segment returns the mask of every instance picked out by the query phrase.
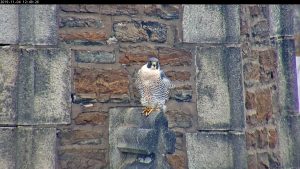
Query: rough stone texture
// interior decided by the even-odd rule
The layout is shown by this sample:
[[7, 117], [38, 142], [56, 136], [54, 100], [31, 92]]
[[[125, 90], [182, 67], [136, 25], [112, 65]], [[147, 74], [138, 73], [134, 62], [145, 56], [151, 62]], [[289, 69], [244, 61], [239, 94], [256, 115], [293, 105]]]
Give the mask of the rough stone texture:
[[91, 18], [82, 18], [74, 16], [63, 16], [65, 17], [61, 17], [59, 21], [59, 28], [101, 28], [105, 25], [103, 25], [103, 21], [99, 19]]
[[70, 72], [70, 51], [61, 49], [36, 49], [28, 48], [21, 50], [20, 63], [22, 65], [19, 70], [18, 101], [18, 124], [27, 125], [50, 124], [55, 124], [70, 123], [70, 91], [71, 87], [70, 80], [71, 73]]
[[75, 52], [74, 50], [75, 59], [77, 62], [88, 63], [114, 63], [116, 58], [114, 53], [99, 51], [82, 51], [76, 50]]
[[11, 48], [7, 48], [1, 47], [0, 50], [0, 124], [15, 124], [16, 122], [17, 110], [17, 81], [18, 67], [19, 59], [18, 55], [19, 53], [17, 49]]
[[[239, 15], [238, 6], [234, 5], [184, 5], [183, 18], [183, 41], [190, 43], [221, 43], [226, 41], [229, 42], [238, 42], [239, 38]], [[212, 34], [206, 33], [208, 32], [215, 32]]]
[[16, 154], [17, 150], [16, 147], [15, 132], [16, 128], [12, 127], [0, 127], [0, 146], [1, 144], [0, 151], [0, 164], [1, 168], [10, 169], [15, 169], [16, 167]]
[[226, 129], [233, 128], [240, 129], [244, 126], [240, 122], [244, 117], [244, 103], [242, 93], [243, 89], [241, 76], [242, 77], [241, 63], [239, 49], [235, 48], [209, 47], [199, 48], [196, 58], [196, 63], [198, 71], [197, 76], [197, 104], [199, 129]]
[[173, 19], [179, 19], [179, 11], [180, 13], [179, 6], [177, 5], [147, 5], [145, 8], [144, 13], [149, 16], [158, 17], [162, 19], [172, 20]]
[[161, 154], [172, 153], [175, 151], [175, 134], [168, 130], [168, 123], [162, 112], [153, 112], [147, 117], [141, 115], [142, 109], [138, 108], [115, 108], [110, 110], [109, 115], [109, 133], [110, 157], [111, 159], [110, 168], [114, 169], [119, 167], [124, 168], [155, 168], [170, 169], [169, 163], [166, 163], [166, 157]]
[[18, 43], [19, 33], [19, 27], [18, 18], [19, 20], [18, 10], [19, 6], [15, 5], [1, 5], [0, 8], [0, 31], [1, 36], [0, 37], [0, 44], [16, 44]]
[[55, 5], [23, 5], [19, 7], [20, 16], [19, 14], [20, 20], [19, 18], [20, 32], [20, 44], [29, 45], [27, 44], [36, 45], [56, 45], [58, 36], [57, 33], [57, 23], [56, 16], [57, 6]]
[[133, 16], [139, 13], [138, 9], [136, 9], [137, 7], [137, 5], [104, 5], [100, 6], [100, 13], [104, 15], [118, 16], [121, 15]]
[[[239, 168], [243, 169], [246, 168], [246, 158], [244, 159], [245, 144], [240, 144], [238, 140], [244, 140], [243, 135], [239, 133], [235, 134], [230, 134], [226, 132], [201, 132], [199, 133], [186, 133], [187, 148], [188, 160], [189, 169], [208, 168], [212, 169], [225, 168]], [[237, 163], [235, 162], [241, 160]]]
[[165, 24], [162, 24], [158, 22], [148, 21], [147, 22], [141, 21], [121, 21], [123, 22], [118, 22], [114, 23], [113, 28], [114, 29], [116, 38], [120, 41], [125, 42], [135, 42], [148, 41], [157, 42], [161, 43], [166, 41], [167, 32], [167, 28]]
[[183, 49], [179, 49], [167, 47], [158, 47], [158, 56], [161, 65], [179, 66], [189, 66], [191, 65], [193, 61], [193, 57], [191, 53], [188, 51]]
[[79, 93], [83, 93], [96, 94], [100, 102], [106, 102], [113, 98], [120, 101], [124, 101], [128, 100], [129, 86], [128, 73], [123, 70], [103, 70], [105, 69], [93, 70], [84, 68], [76, 68], [74, 71], [74, 78], [75, 92], [81, 94]]
[[95, 125], [104, 125], [104, 124], [107, 119], [107, 115], [102, 113], [96, 112], [87, 112], [89, 113], [85, 113], [79, 114], [75, 119], [74, 118], [75, 124], [80, 125], [90, 124]]
[[271, 91], [267, 89], [261, 91], [257, 91], [256, 97], [257, 113], [257, 120], [261, 122], [267, 120], [268, 120], [269, 116], [273, 115], [272, 114], [272, 106], [271, 95]]
[[17, 154], [17, 169], [54, 169], [56, 165], [55, 157], [56, 157], [56, 128], [42, 128], [22, 127], [18, 127], [17, 132], [17, 145], [18, 149]]
[[293, 22], [293, 11], [291, 7], [291, 5], [270, 5], [270, 32], [271, 36], [284, 36], [289, 35], [293, 36], [294, 32], [293, 27], [294, 27]]
[[107, 165], [106, 160], [107, 159], [105, 150], [93, 147], [91, 148], [86, 148], [78, 147], [80, 148], [70, 149], [63, 149], [58, 151], [63, 151], [63, 153], [59, 153], [60, 162], [59, 167], [59, 168], [63, 169], [80, 168], [80, 169], [91, 168], [96, 169], [103, 168]]
[[[102, 43], [98, 41], [101, 41], [106, 40], [108, 37], [108, 33], [103, 30], [70, 30], [68, 31], [62, 30], [59, 32], [59, 36], [62, 40], [67, 41], [67, 42], [72, 40], [73, 42], [75, 39], [75, 44], [77, 43], [88, 44], [88, 43], [96, 45], [96, 44], [100, 44]], [[69, 43], [71, 43], [70, 41]]]
[[296, 112], [299, 110], [298, 99], [297, 89], [297, 81], [296, 64], [295, 51], [294, 40], [290, 39], [292, 40], [280, 40], [276, 43], [278, 43], [278, 62], [279, 60], [278, 67], [279, 89], [279, 103], [282, 107], [282, 111], [286, 113], [291, 112]]

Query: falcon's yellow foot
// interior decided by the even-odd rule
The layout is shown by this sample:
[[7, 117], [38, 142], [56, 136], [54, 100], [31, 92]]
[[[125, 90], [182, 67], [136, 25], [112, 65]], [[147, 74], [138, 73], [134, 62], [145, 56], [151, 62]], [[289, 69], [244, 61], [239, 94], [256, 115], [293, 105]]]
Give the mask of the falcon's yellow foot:
[[149, 115], [147, 115], [150, 109], [149, 107], [145, 107], [142, 113], [143, 115], [147, 116]]
[[149, 107], [151, 108], [147, 107], [145, 108], [147, 108], [147, 112], [144, 113], [144, 114], [147, 118], [150, 114], [151, 113], [155, 110], [157, 110], [157, 106], [156, 106], [153, 108]]

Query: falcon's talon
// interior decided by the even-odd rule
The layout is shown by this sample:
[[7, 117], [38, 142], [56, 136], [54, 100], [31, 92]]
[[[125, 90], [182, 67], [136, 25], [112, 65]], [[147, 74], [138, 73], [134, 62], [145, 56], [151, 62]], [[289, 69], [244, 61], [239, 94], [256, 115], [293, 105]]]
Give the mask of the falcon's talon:
[[147, 116], [149, 115], [147, 115], [150, 109], [149, 107], [145, 107], [145, 108], [142, 113], [143, 115]]

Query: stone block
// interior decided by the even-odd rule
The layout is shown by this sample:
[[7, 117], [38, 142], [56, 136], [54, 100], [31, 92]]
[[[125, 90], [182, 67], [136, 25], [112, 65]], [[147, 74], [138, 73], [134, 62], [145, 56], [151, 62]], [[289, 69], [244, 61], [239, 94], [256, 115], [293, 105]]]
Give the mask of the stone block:
[[[238, 5], [184, 5], [183, 16], [183, 41], [189, 43], [215, 43], [232, 42], [237, 43], [239, 40], [240, 31], [239, 20], [239, 14]], [[212, 31], [214, 33], [208, 33]]]
[[66, 124], [70, 122], [71, 98], [71, 87], [70, 58], [70, 51], [56, 48], [49, 49], [36, 49], [29, 48], [25, 49], [21, 49], [20, 60], [20, 66], [19, 70], [18, 89], [18, 124], [23, 125], [53, 124]]
[[233, 168], [246, 169], [247, 167], [246, 156], [245, 151], [244, 135], [240, 133], [216, 132], [201, 132], [197, 133], [187, 133], [186, 136], [187, 147], [188, 169], [210, 168], [208, 169]]
[[19, 22], [18, 7], [20, 6], [14, 5], [1, 5], [0, 8], [0, 31], [1, 36], [0, 37], [0, 44], [16, 44], [18, 43], [19, 33], [19, 25], [18, 20]]
[[75, 52], [74, 50], [75, 59], [77, 62], [90, 63], [98, 63], [96, 64], [103, 63], [114, 63], [116, 59], [114, 53], [101, 51], [82, 51], [76, 50]]
[[243, 94], [242, 65], [240, 50], [239, 48], [231, 47], [201, 47], [197, 49], [196, 60], [197, 72], [196, 76], [197, 100], [198, 122], [198, 130], [209, 130], [213, 129], [218, 130], [226, 130], [230, 129], [241, 130], [244, 128], [244, 98]]
[[285, 40], [280, 40], [276, 41], [277, 45], [278, 63], [278, 68], [277, 70], [279, 82], [278, 89], [279, 87], [279, 103], [282, 108], [284, 113], [295, 112], [299, 112], [298, 97], [297, 90], [298, 92], [297, 83], [296, 61], [295, 52], [295, 47], [294, 40], [292, 39], [283, 39]]
[[270, 12], [270, 35], [273, 36], [293, 36], [294, 32], [293, 10], [292, 6], [290, 5], [271, 5], [269, 6]]
[[156, 147], [156, 141], [158, 138], [158, 132], [152, 129], [144, 129], [134, 128], [120, 127], [117, 132], [118, 138], [117, 138], [118, 145], [117, 146], [120, 151], [123, 152], [135, 153], [148, 155], [154, 152]]
[[19, 17], [20, 33], [20, 44], [25, 45], [56, 45], [58, 37], [57, 30], [58, 29], [57, 24], [56, 16], [57, 12], [57, 6], [55, 5], [21, 5], [19, 8], [19, 13], [20, 13]]
[[175, 135], [172, 131], [168, 130], [168, 122], [166, 118], [163, 113], [157, 111], [153, 112], [147, 117], [141, 114], [143, 110], [140, 108], [114, 108], [110, 109], [109, 116], [109, 134], [110, 156], [110, 162], [111, 160], [110, 168], [114, 169], [119, 168], [168, 168], [168, 164], [166, 162], [166, 157], [162, 155], [168, 153], [173, 153], [175, 150], [175, 145], [176, 139]]
[[16, 168], [19, 169], [55, 169], [56, 149], [56, 128], [42, 128], [22, 127], [18, 127], [17, 132], [17, 145], [18, 149], [17, 154], [17, 164]]
[[16, 117], [17, 113], [17, 73], [18, 75], [19, 54], [18, 50], [17, 50], [13, 48], [7, 48], [1, 47], [0, 50], [0, 124], [15, 124]]
[[16, 167], [16, 143], [15, 136], [16, 138], [15, 132], [16, 128], [12, 127], [0, 127], [0, 164], [1, 168], [6, 169], [15, 169]]

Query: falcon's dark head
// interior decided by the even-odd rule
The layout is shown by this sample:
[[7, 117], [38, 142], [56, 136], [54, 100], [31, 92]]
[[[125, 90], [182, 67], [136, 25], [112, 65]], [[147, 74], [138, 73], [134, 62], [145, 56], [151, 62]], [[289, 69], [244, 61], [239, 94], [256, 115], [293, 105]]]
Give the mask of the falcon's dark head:
[[156, 69], [160, 69], [159, 61], [156, 57], [152, 56], [149, 56], [148, 59], [147, 68], [154, 70]]

